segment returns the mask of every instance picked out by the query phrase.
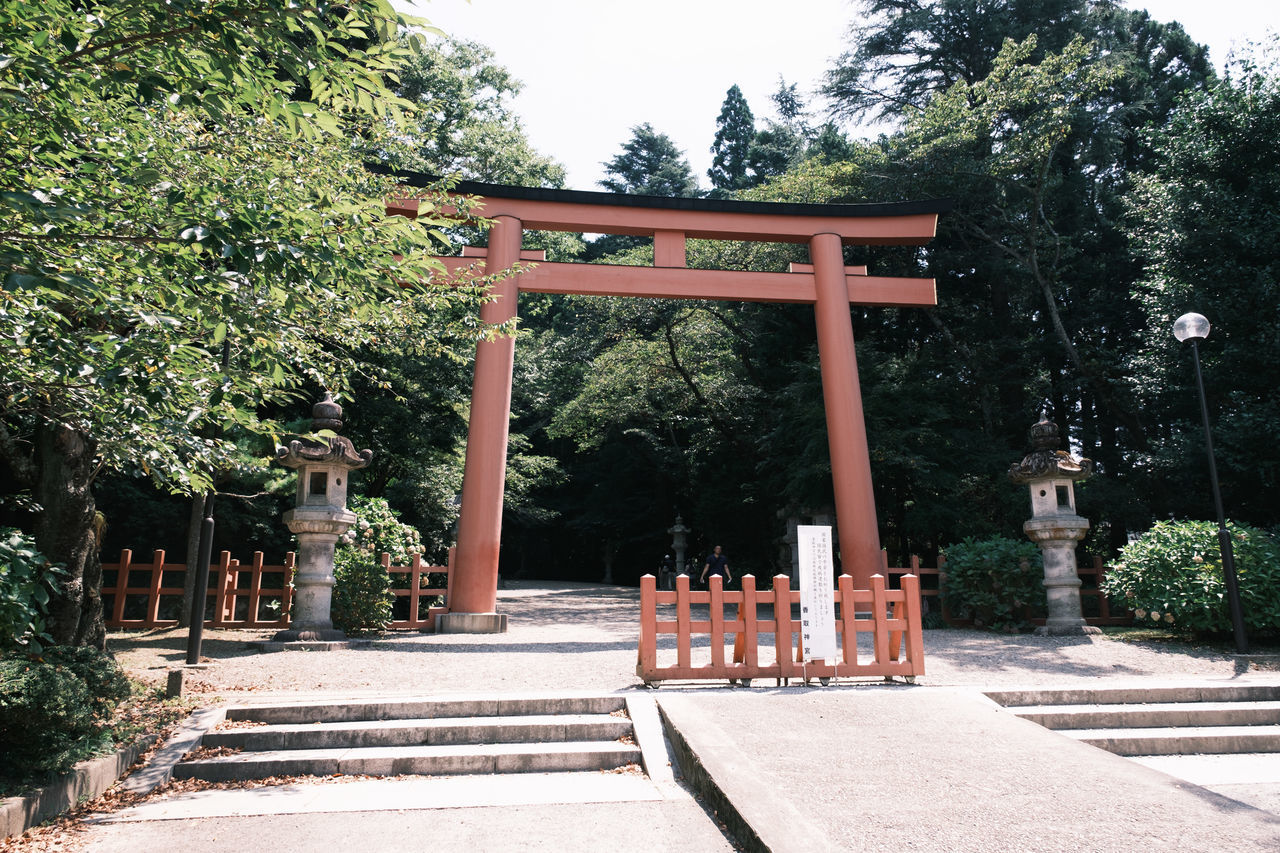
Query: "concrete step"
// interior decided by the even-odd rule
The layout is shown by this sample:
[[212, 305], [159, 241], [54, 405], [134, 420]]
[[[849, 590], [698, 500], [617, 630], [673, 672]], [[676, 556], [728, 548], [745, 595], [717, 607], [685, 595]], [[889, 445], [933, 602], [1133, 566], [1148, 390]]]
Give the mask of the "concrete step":
[[1142, 756], [1131, 757], [1133, 761], [1201, 786], [1210, 787], [1251, 784], [1280, 786], [1280, 753], [1235, 753], [1225, 754]]
[[614, 741], [633, 732], [629, 718], [604, 714], [555, 714], [549, 715], [489, 716], [448, 718], [363, 720], [304, 724], [281, 724], [208, 732], [202, 742], [205, 747], [227, 747], [251, 751], [529, 742]]
[[1147, 728], [1105, 729], [1062, 729], [1062, 734], [1120, 755], [1135, 756], [1280, 752], [1280, 725], [1250, 725], [1246, 726], [1200, 726]]
[[623, 742], [572, 741], [552, 744], [457, 744], [453, 745], [314, 749], [252, 752], [184, 762], [174, 766], [174, 779], [197, 778], [215, 782], [238, 781], [274, 776], [354, 774], [371, 775], [431, 775], [610, 770], [641, 762], [641, 752], [637, 746]]
[[275, 724], [305, 724], [347, 722], [367, 720], [423, 720], [427, 719], [566, 714], [607, 714], [626, 709], [625, 697], [618, 695], [597, 696], [480, 698], [435, 699], [353, 700], [303, 704], [277, 704], [234, 707], [227, 710], [227, 720], [246, 720]]
[[1231, 726], [1280, 725], [1280, 701], [1225, 701], [1221, 702], [1168, 702], [1145, 704], [1088, 704], [1072, 705], [1056, 704], [1009, 707], [1016, 715], [1052, 729], [1099, 729]]
[[1201, 684], [1150, 688], [1128, 687], [997, 691], [985, 693], [989, 698], [1006, 707], [1057, 705], [1081, 705], [1206, 702], [1253, 702], [1280, 701], [1280, 685], [1205, 685]]

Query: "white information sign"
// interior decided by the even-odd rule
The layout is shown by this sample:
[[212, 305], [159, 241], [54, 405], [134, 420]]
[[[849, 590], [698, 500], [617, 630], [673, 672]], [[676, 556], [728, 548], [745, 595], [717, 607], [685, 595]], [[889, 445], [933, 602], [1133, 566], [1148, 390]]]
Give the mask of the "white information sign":
[[834, 617], [832, 527], [819, 525], [799, 525], [797, 529], [799, 557], [799, 579], [802, 632], [805, 661], [834, 660], [838, 655]]

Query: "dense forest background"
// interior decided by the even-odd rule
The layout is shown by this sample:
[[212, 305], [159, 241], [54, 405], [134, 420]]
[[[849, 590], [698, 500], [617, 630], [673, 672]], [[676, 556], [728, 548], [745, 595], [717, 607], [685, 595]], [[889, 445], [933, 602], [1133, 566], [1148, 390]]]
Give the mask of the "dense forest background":
[[[608, 162], [603, 190], [620, 193], [842, 203], [951, 198], [936, 239], [923, 249], [849, 249], [846, 257], [878, 274], [936, 277], [939, 305], [929, 310], [854, 308], [854, 325], [883, 544], [895, 564], [973, 535], [1019, 535], [1028, 501], [1004, 474], [1027, 451], [1026, 432], [1042, 411], [1059, 424], [1075, 453], [1094, 459], [1098, 474], [1078, 489], [1079, 511], [1095, 524], [1086, 547], [1104, 557], [1159, 518], [1205, 518], [1212, 511], [1190, 359], [1171, 334], [1172, 320], [1188, 310], [1205, 314], [1215, 326], [1202, 351], [1227, 515], [1266, 528], [1279, 522], [1280, 250], [1280, 74], [1271, 44], [1217, 74], [1206, 51], [1174, 24], [1097, 0], [867, 0], [865, 22], [849, 31], [848, 48], [815, 93], [780, 80], [767, 121], [758, 121], [737, 87], [729, 85], [711, 146], [715, 158], [704, 187], [670, 139], [642, 119]], [[831, 513], [833, 503], [812, 309], [801, 306], [526, 295], [521, 297], [501, 573], [595, 581], [606, 572], [626, 583], [659, 565], [677, 512], [693, 531], [692, 554], [723, 544], [736, 573], [773, 574], [787, 517]], [[362, 339], [345, 397], [347, 435], [376, 459], [354, 482], [357, 492], [386, 498], [421, 534], [433, 560], [451, 544], [460, 485], [471, 366], [456, 354], [386, 336]], [[421, 107], [397, 144], [376, 151], [390, 166], [497, 183], [557, 187], [565, 181], [554, 152], [534, 152], [509, 104], [519, 85], [482, 44], [438, 40], [396, 70], [396, 94]], [[219, 468], [217, 549], [278, 555], [292, 546], [279, 517], [292, 499], [291, 473], [271, 468], [267, 444], [245, 434], [237, 464]], [[124, 547], [187, 554], [192, 500], [158, 487], [136, 466], [121, 464], [98, 475], [94, 488], [105, 518], [104, 559]], [[527, 234], [525, 248], [545, 248], [551, 261], [651, 263], [651, 246], [638, 238]], [[703, 242], [690, 243], [691, 266], [776, 270], [806, 259], [804, 247]], [[303, 425], [316, 384], [260, 412]], [[870, 141], [850, 138], [841, 127], [862, 116], [881, 120], [894, 130]], [[454, 243], [483, 242], [483, 231], [454, 228]]]

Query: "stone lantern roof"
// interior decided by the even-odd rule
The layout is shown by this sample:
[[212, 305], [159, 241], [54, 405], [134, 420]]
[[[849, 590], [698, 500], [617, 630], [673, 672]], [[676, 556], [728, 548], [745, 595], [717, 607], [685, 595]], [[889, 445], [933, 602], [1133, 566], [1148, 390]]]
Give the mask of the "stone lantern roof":
[[[304, 438], [291, 441], [287, 447], [277, 447], [276, 460], [287, 467], [295, 468], [305, 464], [340, 464], [352, 469], [364, 468], [372, 462], [373, 450], [356, 451], [350, 439], [336, 434], [325, 440]], [[313, 406], [312, 431], [330, 430], [335, 433], [343, 427], [342, 408], [332, 397], [330, 393], [326, 391], [323, 399]]]
[[1042, 412], [1040, 420], [1030, 428], [1032, 450], [1018, 463], [1012, 464], [1008, 473], [1011, 480], [1016, 483], [1029, 483], [1034, 480], [1057, 479], [1083, 480], [1093, 473], [1094, 463], [1088, 458], [1077, 459], [1066, 451], [1059, 449], [1060, 441], [1058, 427]]

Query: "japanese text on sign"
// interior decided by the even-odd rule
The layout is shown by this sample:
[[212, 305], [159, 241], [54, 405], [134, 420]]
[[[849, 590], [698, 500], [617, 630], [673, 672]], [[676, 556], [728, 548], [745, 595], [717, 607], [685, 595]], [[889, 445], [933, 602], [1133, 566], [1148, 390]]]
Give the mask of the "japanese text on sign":
[[833, 577], [832, 527], [818, 525], [802, 525], [797, 527], [799, 558], [799, 576], [801, 611], [801, 624], [805, 661], [829, 660], [837, 657], [834, 610]]

